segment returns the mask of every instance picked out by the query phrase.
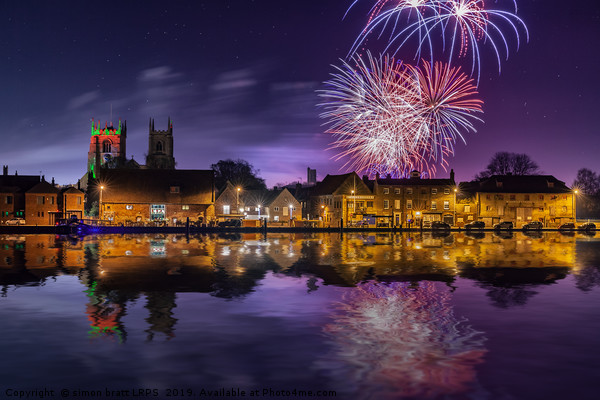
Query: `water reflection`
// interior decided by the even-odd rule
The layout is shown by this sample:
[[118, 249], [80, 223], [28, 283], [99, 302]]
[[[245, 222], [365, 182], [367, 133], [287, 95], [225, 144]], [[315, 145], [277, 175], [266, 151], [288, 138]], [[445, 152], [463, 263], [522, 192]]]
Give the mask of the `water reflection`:
[[[377, 283], [370, 282], [359, 285], [344, 296], [343, 302], [338, 303], [331, 323], [324, 329], [336, 344], [336, 352], [323, 363], [327, 371], [335, 371], [340, 382], [354, 382], [359, 386], [364, 382], [368, 382], [368, 388], [358, 387], [354, 390], [364, 394], [363, 398], [391, 399], [408, 397], [421, 398], [430, 398], [442, 395], [462, 393], [467, 390], [476, 377], [475, 366], [483, 362], [485, 352], [483, 335], [472, 328], [465, 319], [456, 317], [450, 304], [451, 292], [449, 287], [430, 282], [410, 283]], [[331, 364], [341, 361], [342, 365], [331, 369]], [[340, 375], [340, 371], [348, 371], [345, 375]]]
[[[23, 362], [22, 368], [10, 377], [31, 376], [30, 366], [38, 366], [36, 381], [48, 375], [47, 360], [59, 359], [62, 354], [85, 353], [88, 363], [94, 350], [119, 371], [105, 372], [101, 379], [123, 379], [149, 374], [164, 375], [181, 386], [199, 381], [196, 375], [221, 385], [283, 385], [299, 382], [306, 388], [328, 376], [323, 384], [349, 398], [422, 398], [426, 397], [475, 398], [466, 392], [482, 386], [481, 371], [487, 370], [493, 352], [491, 345], [507, 340], [510, 349], [517, 345], [511, 336], [515, 320], [506, 319], [529, 307], [519, 323], [526, 324], [534, 317], [550, 315], [542, 321], [556, 321], [545, 305], [551, 287], [575, 291], [589, 298], [600, 284], [600, 240], [592, 236], [513, 232], [511, 238], [483, 232], [456, 234], [305, 234], [204, 236], [158, 235], [104, 235], [76, 240], [48, 235], [0, 236], [0, 286], [5, 307], [0, 307], [5, 343], [16, 342], [28, 326], [32, 326], [27, 341], [42, 326], [55, 326], [56, 314], [69, 327], [44, 344]], [[594, 306], [571, 293], [564, 298], [568, 312]], [[97, 371], [83, 363], [80, 378], [95, 376]], [[533, 330], [518, 337], [526, 342], [528, 333], [538, 343], [540, 332]], [[45, 297], [54, 290], [54, 307], [45, 305]], [[61, 314], [68, 305], [74, 307], [72, 320]], [[504, 364], [496, 372], [510, 370], [515, 362]], [[172, 371], [192, 371], [175, 377]], [[55, 357], [46, 356], [49, 348], [56, 352]], [[2, 351], [18, 351], [7, 344]], [[66, 361], [61, 368], [73, 368]], [[70, 289], [76, 294], [64, 297]], [[502, 327], [494, 333], [495, 323]]]

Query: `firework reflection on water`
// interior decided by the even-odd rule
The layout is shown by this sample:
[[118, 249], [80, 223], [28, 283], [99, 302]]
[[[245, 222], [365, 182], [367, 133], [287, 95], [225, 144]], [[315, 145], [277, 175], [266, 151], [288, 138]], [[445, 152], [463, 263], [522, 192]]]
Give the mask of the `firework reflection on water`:
[[465, 392], [476, 382], [475, 366], [482, 363], [486, 350], [483, 344], [485, 339], [482, 333], [476, 331], [463, 319], [456, 317], [450, 304], [450, 288], [432, 282], [424, 281], [417, 283], [364, 283], [351, 290], [337, 306], [332, 316], [333, 321], [324, 327], [325, 333], [333, 340], [336, 350], [324, 358], [321, 363], [324, 370], [337, 371], [335, 379], [347, 381], [349, 391], [361, 393], [361, 398], [380, 398], [434, 397]]

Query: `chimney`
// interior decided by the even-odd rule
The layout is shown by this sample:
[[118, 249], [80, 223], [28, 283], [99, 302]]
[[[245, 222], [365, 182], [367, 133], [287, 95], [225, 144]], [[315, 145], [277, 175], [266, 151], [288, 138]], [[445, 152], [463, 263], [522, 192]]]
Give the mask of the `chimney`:
[[378, 171], [375, 176], [375, 179], [378, 180], [380, 179], [380, 176]]
[[6, 166], [3, 166], [3, 175], [6, 176], [8, 175], [8, 165], [4, 165]]
[[455, 175], [453, 169], [451, 169], [450, 174], [450, 180], [453, 182], [455, 182]]
[[80, 181], [81, 180], [78, 180], [77, 185], [77, 189], [80, 190], [81, 190]]
[[45, 182], [45, 175], [42, 175], [41, 180], [43, 182]]
[[55, 179], [56, 178], [52, 177], [51, 183], [54, 187], [55, 185]]

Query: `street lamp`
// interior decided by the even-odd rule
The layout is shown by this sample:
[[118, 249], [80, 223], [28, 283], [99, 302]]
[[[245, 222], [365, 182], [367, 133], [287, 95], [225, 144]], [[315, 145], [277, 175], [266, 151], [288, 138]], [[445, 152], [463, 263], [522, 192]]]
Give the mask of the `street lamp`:
[[573, 220], [574, 225], [576, 222], [576, 203], [575, 198], [578, 193], [578, 191], [576, 188], [572, 197], [572, 202]]
[[293, 219], [293, 205], [291, 204], [289, 204], [290, 214], [290, 219]]
[[258, 210], [258, 218], [260, 221], [260, 211], [261, 205], [259, 205], [257, 206]]
[[454, 210], [453, 225], [456, 226], [456, 202], [457, 188], [454, 188]]
[[356, 205], [355, 192], [353, 189], [351, 192], [353, 199], [353, 216], [357, 215], [356, 214]]
[[236, 196], [236, 212], [240, 211], [239, 210], [239, 195], [241, 188], [239, 187], [237, 187]]
[[101, 185], [100, 188], [99, 209], [99, 219], [102, 219], [102, 198], [104, 187], [104, 185]]

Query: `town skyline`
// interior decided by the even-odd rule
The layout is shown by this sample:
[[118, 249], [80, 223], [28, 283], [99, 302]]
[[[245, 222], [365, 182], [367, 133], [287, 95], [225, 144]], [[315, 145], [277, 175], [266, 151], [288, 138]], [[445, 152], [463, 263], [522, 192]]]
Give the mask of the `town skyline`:
[[[63, 184], [75, 183], [85, 171], [86, 150], [92, 118], [99, 123], [128, 121], [128, 158], [145, 159], [148, 117], [156, 119], [157, 129], [165, 129], [169, 115], [174, 122], [175, 158], [180, 169], [208, 169], [220, 159], [244, 159], [251, 163], [270, 186], [305, 178], [306, 167], [316, 169], [319, 181], [329, 174], [343, 174], [343, 161], [332, 160], [336, 152], [326, 150], [334, 139], [324, 133], [316, 92], [345, 55], [364, 23], [370, 4], [358, 4], [343, 18], [351, 2], [324, 5], [316, 1], [306, 1], [294, 13], [275, 2], [265, 0], [244, 4], [230, 2], [166, 5], [154, 0], [146, 3], [144, 8], [108, 1], [100, 7], [113, 29], [101, 29], [93, 5], [64, 1], [53, 7], [25, 2], [6, 5], [7, 22], [1, 27], [6, 60], [0, 67], [4, 80], [4, 112], [0, 119], [5, 129], [0, 157], [1, 163], [28, 176], [40, 173]], [[571, 185], [579, 168], [598, 169], [594, 149], [600, 146], [593, 120], [593, 109], [600, 82], [595, 73], [600, 66], [600, 58], [586, 51], [585, 38], [599, 36], [599, 6], [591, 0], [567, 5], [551, 2], [520, 2], [517, 15], [527, 23], [531, 39], [517, 51], [511, 42], [511, 54], [500, 75], [488, 53], [483, 55], [484, 70], [479, 89], [484, 102], [484, 124], [477, 124], [478, 133], [466, 135], [466, 145], [458, 141], [454, 157], [450, 157], [448, 171], [439, 170], [436, 177], [445, 177], [453, 168], [458, 181], [467, 181], [484, 168], [495, 151], [526, 153], [539, 164], [541, 170]], [[511, 7], [511, 2], [498, 2], [497, 7]], [[43, 24], [44, 19], [53, 20], [54, 24]]]

